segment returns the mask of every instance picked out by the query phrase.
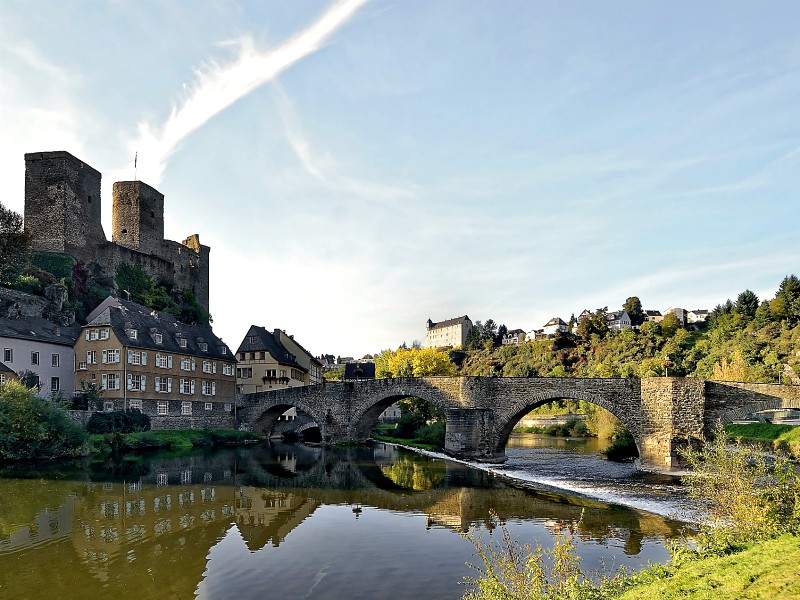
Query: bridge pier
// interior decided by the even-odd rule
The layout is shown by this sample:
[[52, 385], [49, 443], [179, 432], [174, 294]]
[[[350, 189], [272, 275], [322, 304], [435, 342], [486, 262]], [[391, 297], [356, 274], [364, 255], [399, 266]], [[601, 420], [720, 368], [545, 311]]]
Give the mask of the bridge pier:
[[446, 421], [445, 448], [446, 453], [457, 458], [487, 462], [499, 463], [508, 460], [503, 452], [496, 452], [494, 411], [490, 409], [472, 409], [450, 409], [445, 411]]

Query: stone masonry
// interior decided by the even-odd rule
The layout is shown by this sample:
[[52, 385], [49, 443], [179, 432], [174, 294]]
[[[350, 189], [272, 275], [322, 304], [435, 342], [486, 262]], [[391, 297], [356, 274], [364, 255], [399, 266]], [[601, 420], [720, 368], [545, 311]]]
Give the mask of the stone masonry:
[[191, 290], [204, 308], [209, 310], [209, 247], [201, 245], [196, 234], [189, 237], [181, 243], [164, 239], [164, 195], [141, 181], [116, 182], [113, 189], [112, 242], [107, 241], [101, 222], [101, 173], [66, 151], [26, 153], [24, 228], [31, 233], [33, 251], [67, 254], [84, 263], [92, 274], [113, 281], [116, 269], [120, 264], [138, 265], [158, 283], [170, 284], [180, 290]]
[[280, 415], [291, 406], [317, 422], [324, 442], [367, 439], [373, 425], [382, 411], [401, 398], [418, 397], [441, 409], [446, 417], [445, 451], [456, 457], [491, 462], [505, 461], [505, 445], [518, 420], [532, 409], [556, 399], [568, 398], [584, 400], [608, 410], [623, 422], [633, 435], [639, 449], [642, 467], [668, 471], [680, 466], [679, 449], [687, 444], [697, 443], [711, 435], [716, 421], [729, 422], [748, 411], [782, 407], [800, 408], [800, 388], [765, 384], [720, 383], [689, 378], [603, 379], [439, 377], [386, 379], [326, 384], [244, 395], [238, 400], [240, 424], [268, 434]]

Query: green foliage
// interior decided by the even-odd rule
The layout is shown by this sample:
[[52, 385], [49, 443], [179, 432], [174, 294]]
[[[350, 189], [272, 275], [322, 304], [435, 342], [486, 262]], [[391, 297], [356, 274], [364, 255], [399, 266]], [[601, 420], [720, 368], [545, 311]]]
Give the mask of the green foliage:
[[613, 434], [611, 440], [611, 444], [601, 452], [610, 460], [619, 462], [631, 458], [635, 458], [639, 456], [638, 448], [637, 448], [634, 437], [630, 431], [624, 428], [619, 428]]
[[62, 280], [69, 281], [72, 276], [73, 268], [76, 263], [75, 259], [67, 255], [54, 253], [40, 252], [34, 252], [31, 257], [32, 264], [39, 269], [50, 274], [57, 280]]
[[158, 449], [167, 449], [175, 451], [185, 451], [194, 448], [206, 448], [226, 446], [238, 446], [251, 444], [261, 441], [261, 437], [250, 432], [234, 430], [206, 429], [202, 430], [164, 430], [140, 432], [121, 434], [95, 434], [90, 437], [95, 452], [102, 454], [146, 451]]
[[92, 414], [87, 424], [87, 431], [90, 433], [123, 433], [142, 432], [150, 430], [151, 426], [151, 422], [149, 416], [136, 409], [129, 409], [129, 410], [106, 412], [97, 412]]
[[445, 423], [441, 421], [437, 421], [420, 427], [416, 432], [415, 438], [423, 443], [443, 448], [445, 444]]
[[601, 340], [609, 332], [607, 320], [608, 308], [604, 307], [598, 309], [587, 317], [580, 321], [577, 328], [577, 334], [585, 340], [590, 340], [595, 336]]
[[442, 349], [428, 348], [400, 348], [396, 351], [386, 350], [375, 356], [376, 378], [452, 376], [456, 373], [455, 365], [451, 362], [448, 351]]
[[30, 235], [24, 230], [22, 216], [0, 204], [0, 284], [7, 286], [13, 285], [30, 261]]
[[644, 321], [644, 315], [642, 305], [640, 300], [637, 296], [628, 297], [622, 308], [627, 312], [631, 319], [631, 324], [634, 326], [640, 326]]
[[83, 453], [86, 434], [82, 427], [70, 421], [66, 413], [55, 405], [35, 395], [21, 383], [12, 381], [4, 385], [0, 391], [0, 461], [28, 459], [41, 459], [79, 455]]
[[687, 448], [682, 454], [692, 472], [683, 479], [689, 496], [704, 501], [697, 517], [701, 527], [698, 543], [699, 551], [709, 553], [722, 553], [741, 548], [744, 544], [774, 537], [785, 533], [800, 534], [800, 474], [784, 454], [767, 455], [758, 447], [731, 440], [721, 425], [715, 429], [714, 439], [705, 441], [701, 449]]
[[[462, 536], [471, 541], [482, 564], [478, 566], [471, 564], [467, 565], [479, 573], [478, 577], [466, 577], [464, 583], [469, 588], [463, 596], [464, 600], [563, 600], [596, 597], [597, 589], [580, 569], [580, 560], [577, 553], [576, 527], [562, 526], [556, 530], [553, 549], [545, 549], [540, 545], [524, 545], [513, 539], [505, 525], [501, 524], [499, 540], [486, 542], [472, 530]], [[497, 514], [491, 513], [492, 523], [497, 522]]]
[[123, 263], [117, 267], [115, 280], [119, 293], [129, 293], [131, 301], [159, 311], [166, 312], [175, 316], [178, 320], [189, 324], [194, 323], [209, 324], [212, 318], [208, 313], [198, 302], [194, 294], [189, 290], [183, 290], [176, 300], [165, 286], [155, 284], [150, 276], [138, 265], [130, 265]]

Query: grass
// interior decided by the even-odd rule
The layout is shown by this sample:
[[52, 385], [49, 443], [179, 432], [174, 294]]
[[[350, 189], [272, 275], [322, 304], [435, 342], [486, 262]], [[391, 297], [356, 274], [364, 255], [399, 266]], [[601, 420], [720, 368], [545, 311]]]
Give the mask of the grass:
[[186, 450], [198, 447], [208, 447], [235, 446], [251, 444], [261, 441], [261, 437], [250, 432], [234, 430], [214, 429], [202, 430], [162, 430], [121, 434], [94, 434], [89, 437], [96, 453], [105, 454], [115, 452], [122, 453], [162, 449], [177, 450]]
[[415, 439], [399, 438], [383, 435], [372, 435], [374, 440], [392, 443], [433, 451], [440, 451], [441, 447], [431, 444]]
[[800, 536], [785, 535], [773, 540], [759, 542], [740, 552], [723, 556], [713, 556], [685, 562], [678, 566], [652, 567], [632, 577], [630, 586], [618, 597], [625, 600], [713, 599], [717, 600], [732, 599], [780, 598], [785, 599], [800, 598], [800, 578], [797, 573], [800, 562]]
[[775, 450], [781, 450], [800, 460], [800, 427], [796, 426], [767, 423], [748, 423], [746, 424], [729, 424], [725, 426], [725, 431], [728, 436], [746, 441], [751, 441], [769, 444]]

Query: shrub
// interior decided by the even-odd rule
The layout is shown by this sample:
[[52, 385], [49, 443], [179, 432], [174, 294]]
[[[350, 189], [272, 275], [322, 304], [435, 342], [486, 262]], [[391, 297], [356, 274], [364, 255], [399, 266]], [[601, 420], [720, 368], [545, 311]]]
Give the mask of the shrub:
[[150, 418], [137, 409], [130, 409], [122, 411], [104, 412], [94, 413], [90, 418], [87, 424], [87, 431], [90, 433], [97, 433], [101, 434], [110, 433], [127, 433], [147, 431], [151, 428]]
[[22, 384], [13, 381], [4, 385], [0, 392], [0, 460], [40, 459], [79, 455], [83, 453], [87, 434], [82, 427], [70, 421], [66, 413], [55, 405], [35, 395]]
[[428, 425], [425, 425], [416, 431], [416, 439], [422, 442], [443, 448], [445, 444], [445, 422], [435, 422]]
[[397, 426], [394, 435], [399, 438], [405, 438], [410, 439], [415, 437], [418, 430], [425, 425], [425, 417], [418, 413], [408, 412], [401, 415], [401, 416], [397, 423]]
[[687, 448], [681, 454], [694, 471], [683, 479], [690, 497], [699, 499], [705, 502], [697, 515], [702, 527], [698, 545], [701, 551], [721, 553], [742, 547], [746, 543], [774, 537], [784, 533], [800, 533], [800, 474], [784, 454], [767, 455], [758, 447], [731, 440], [721, 425], [715, 429], [713, 440], [705, 442], [701, 449]]
[[639, 453], [633, 435], [626, 428], [619, 428], [613, 434], [611, 440], [611, 444], [601, 452], [610, 460], [620, 462], [629, 458], [633, 458], [638, 457]]

